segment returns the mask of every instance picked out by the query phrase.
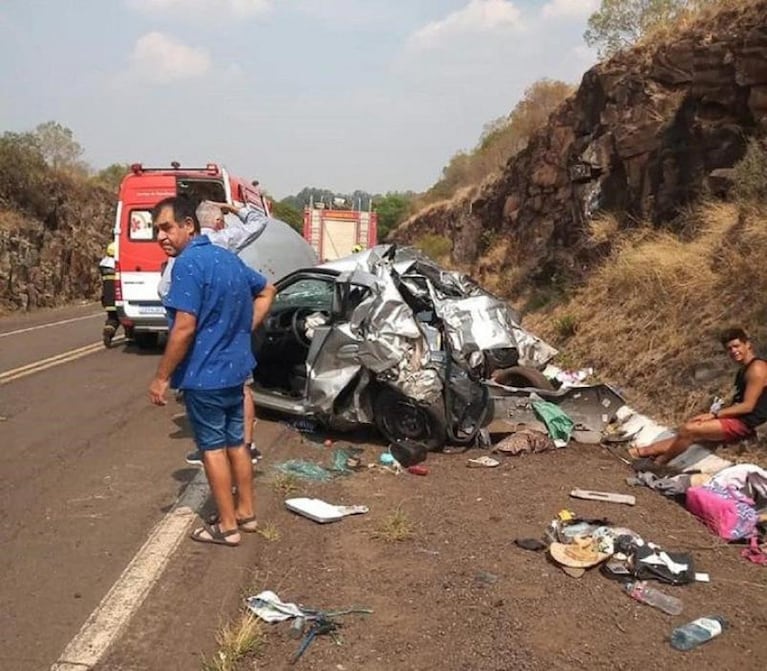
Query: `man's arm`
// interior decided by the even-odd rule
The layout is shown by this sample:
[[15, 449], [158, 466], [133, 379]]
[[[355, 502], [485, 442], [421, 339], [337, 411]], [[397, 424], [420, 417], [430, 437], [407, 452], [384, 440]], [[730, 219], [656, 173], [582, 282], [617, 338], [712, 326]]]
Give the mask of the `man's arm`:
[[149, 389], [151, 402], [157, 405], [166, 405], [165, 395], [168, 389], [170, 378], [173, 372], [185, 357], [194, 338], [196, 327], [196, 317], [192, 313], [177, 311], [173, 327], [170, 332], [165, 350]]
[[242, 207], [236, 207], [227, 203], [216, 203], [224, 214], [234, 214], [237, 218], [237, 222], [224, 228], [221, 232], [228, 235], [226, 248], [234, 252], [244, 247], [252, 240], [261, 234], [269, 220], [265, 212], [251, 205], [246, 205]]
[[767, 379], [767, 364], [763, 361], [755, 361], [746, 372], [746, 386], [743, 401], [724, 408], [715, 415], [719, 418], [735, 418], [753, 411], [761, 394], [764, 390]]
[[276, 288], [271, 284], [266, 284], [262, 290], [255, 296], [253, 303], [253, 316], [252, 331], [256, 330], [264, 320], [270, 309], [276, 294]]

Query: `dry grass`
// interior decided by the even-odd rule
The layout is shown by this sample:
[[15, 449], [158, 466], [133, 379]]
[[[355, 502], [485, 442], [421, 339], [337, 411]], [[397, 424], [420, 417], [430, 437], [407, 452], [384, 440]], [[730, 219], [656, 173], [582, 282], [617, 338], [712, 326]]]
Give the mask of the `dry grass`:
[[[601, 377], [623, 389], [632, 404], [672, 422], [706, 407], [712, 395], [730, 391], [733, 372], [723, 357], [717, 335], [726, 326], [741, 325], [761, 344], [767, 344], [767, 305], [761, 297], [767, 293], [767, 267], [763, 261], [767, 240], [764, 212], [740, 209], [736, 204], [703, 204], [694, 214], [696, 235], [686, 241], [670, 233], [641, 230], [622, 234], [613, 244], [613, 251], [578, 292], [554, 309], [530, 315], [525, 322], [530, 329], [560, 345], [566, 336], [569, 365], [593, 365]], [[692, 374], [701, 363], [721, 367], [721, 374], [704, 383], [696, 383]], [[563, 322], [578, 324], [576, 330], [563, 332]]]
[[599, 245], [612, 242], [617, 235], [620, 228], [619, 221], [615, 215], [608, 213], [600, 213], [589, 222], [589, 239], [592, 244]]
[[259, 622], [250, 613], [242, 613], [239, 618], [222, 626], [216, 634], [216, 641], [218, 649], [212, 659], [204, 659], [202, 663], [202, 671], [235, 671], [240, 667], [240, 663], [248, 656], [258, 653], [265, 643], [265, 634]]
[[716, 21], [717, 15], [726, 12], [746, 13], [751, 6], [762, 4], [764, 0], [700, 0], [691, 3], [689, 8], [680, 12], [675, 20], [661, 23], [650, 30], [639, 40], [639, 46], [653, 49], [662, 44], [667, 44], [677, 41], [681, 34], [700, 30], [701, 26]]
[[412, 537], [414, 533], [414, 525], [408, 514], [399, 507], [385, 517], [374, 532], [372, 537], [389, 542], [400, 542], [408, 539]]
[[257, 533], [261, 536], [266, 540], [270, 542], [274, 542], [280, 540], [281, 534], [278, 528], [275, 524], [270, 522], [265, 524], [258, 529]]
[[300, 489], [301, 484], [299, 478], [295, 475], [291, 473], [277, 473], [271, 481], [271, 485], [274, 491], [284, 497], [297, 493]]

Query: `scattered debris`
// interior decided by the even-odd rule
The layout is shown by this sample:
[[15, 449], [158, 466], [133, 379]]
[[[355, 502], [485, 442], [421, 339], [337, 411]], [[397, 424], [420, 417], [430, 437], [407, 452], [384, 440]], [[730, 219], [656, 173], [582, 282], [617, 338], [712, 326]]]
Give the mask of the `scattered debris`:
[[294, 459], [275, 465], [274, 469], [281, 473], [291, 475], [298, 478], [321, 482], [329, 481], [333, 474], [318, 464], [310, 461], [299, 459]]
[[343, 506], [330, 504], [320, 499], [312, 498], [295, 498], [285, 500], [285, 505], [289, 510], [319, 523], [328, 523], [337, 521], [347, 516], [357, 514], [364, 514], [369, 512], [369, 508], [361, 505]]
[[545, 452], [556, 448], [554, 443], [548, 435], [532, 429], [524, 429], [511, 434], [504, 438], [493, 447], [493, 451], [514, 456], [524, 454]]
[[480, 456], [480, 457], [468, 459], [467, 466], [471, 468], [493, 468], [499, 466], [500, 462], [499, 461], [488, 456]]
[[[337, 618], [344, 615], [355, 614], [369, 615], [373, 613], [372, 609], [359, 607], [355, 607], [330, 611], [324, 611], [281, 601], [276, 593], [267, 590], [246, 599], [246, 605], [251, 612], [264, 621], [273, 624], [291, 620], [290, 637], [295, 638], [303, 638], [297, 650], [290, 661], [294, 664], [304, 654], [316, 636], [330, 634], [338, 645], [342, 644], [335, 634], [336, 630], [343, 625]], [[307, 623], [309, 623], [308, 629], [304, 632]]]
[[637, 502], [633, 495], [627, 495], [615, 493], [578, 489], [575, 489], [570, 492], [571, 497], [587, 500], [604, 501], [606, 502], [624, 504], [632, 506]]
[[415, 475], [422, 476], [427, 476], [429, 472], [427, 467], [420, 465], [413, 465], [409, 466], [405, 469], [408, 473]]
[[537, 397], [541, 400], [533, 400], [532, 405], [536, 414], [546, 425], [548, 432], [556, 447], [564, 447], [569, 443], [576, 423], [557, 405], [549, 401], [545, 401]]

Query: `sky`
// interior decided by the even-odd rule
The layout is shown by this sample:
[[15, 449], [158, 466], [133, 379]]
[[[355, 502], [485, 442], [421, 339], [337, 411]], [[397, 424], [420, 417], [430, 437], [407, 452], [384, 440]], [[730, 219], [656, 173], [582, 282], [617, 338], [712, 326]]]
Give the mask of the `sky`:
[[218, 161], [243, 178], [256, 179], [274, 196], [282, 198], [310, 185], [340, 192], [423, 191], [433, 184], [454, 153], [474, 147], [486, 123], [509, 113], [529, 85], [543, 77], [576, 83], [596, 59], [582, 39], [588, 17], [600, 4], [599, 0], [2, 0], [0, 8], [0, 132], [29, 130], [50, 119], [69, 127], [85, 150], [85, 160], [96, 170], [116, 162], [163, 166], [176, 159], [186, 166]]

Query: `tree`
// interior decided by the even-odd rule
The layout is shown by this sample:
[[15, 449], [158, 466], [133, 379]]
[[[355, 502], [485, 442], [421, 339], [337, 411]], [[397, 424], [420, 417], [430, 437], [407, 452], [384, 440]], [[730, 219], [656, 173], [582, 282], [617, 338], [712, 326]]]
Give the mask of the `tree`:
[[492, 120], [485, 125], [477, 145], [471, 152], [458, 151], [443, 169], [441, 179], [430, 188], [420, 205], [452, 197], [458, 189], [480, 183], [491, 174], [503, 168], [510, 158], [526, 147], [533, 134], [546, 124], [551, 114], [575, 89], [569, 84], [556, 80], [543, 79], [531, 84], [509, 115]]
[[0, 138], [0, 206], [24, 211], [35, 216], [42, 217], [46, 215], [48, 210], [49, 189], [48, 184], [50, 171], [41, 152], [37, 136], [32, 133], [18, 133], [6, 132]]
[[103, 187], [116, 192], [124, 176], [130, 172], [130, 164], [114, 163], [100, 171], [94, 176], [93, 180]]
[[272, 216], [287, 223], [301, 235], [303, 232], [303, 216], [300, 210], [293, 206], [286, 198], [281, 201], [274, 201], [272, 204]]
[[70, 169], [83, 170], [84, 165], [80, 160], [83, 153], [83, 148], [75, 139], [71, 130], [54, 121], [50, 121], [39, 124], [35, 129], [34, 134], [37, 138], [41, 152], [47, 164], [55, 170]]
[[588, 46], [597, 48], [598, 53], [601, 58], [609, 57], [618, 51], [634, 44], [643, 36], [653, 29], [678, 17], [682, 11], [698, 5], [705, 4], [706, 0], [602, 0], [600, 8], [588, 19], [588, 28], [584, 34], [584, 39]]
[[385, 240], [389, 233], [399, 225], [409, 214], [414, 195], [412, 192], [401, 193], [397, 192], [390, 192], [383, 196], [376, 196], [373, 201], [373, 207], [377, 214], [378, 237], [379, 241]]

